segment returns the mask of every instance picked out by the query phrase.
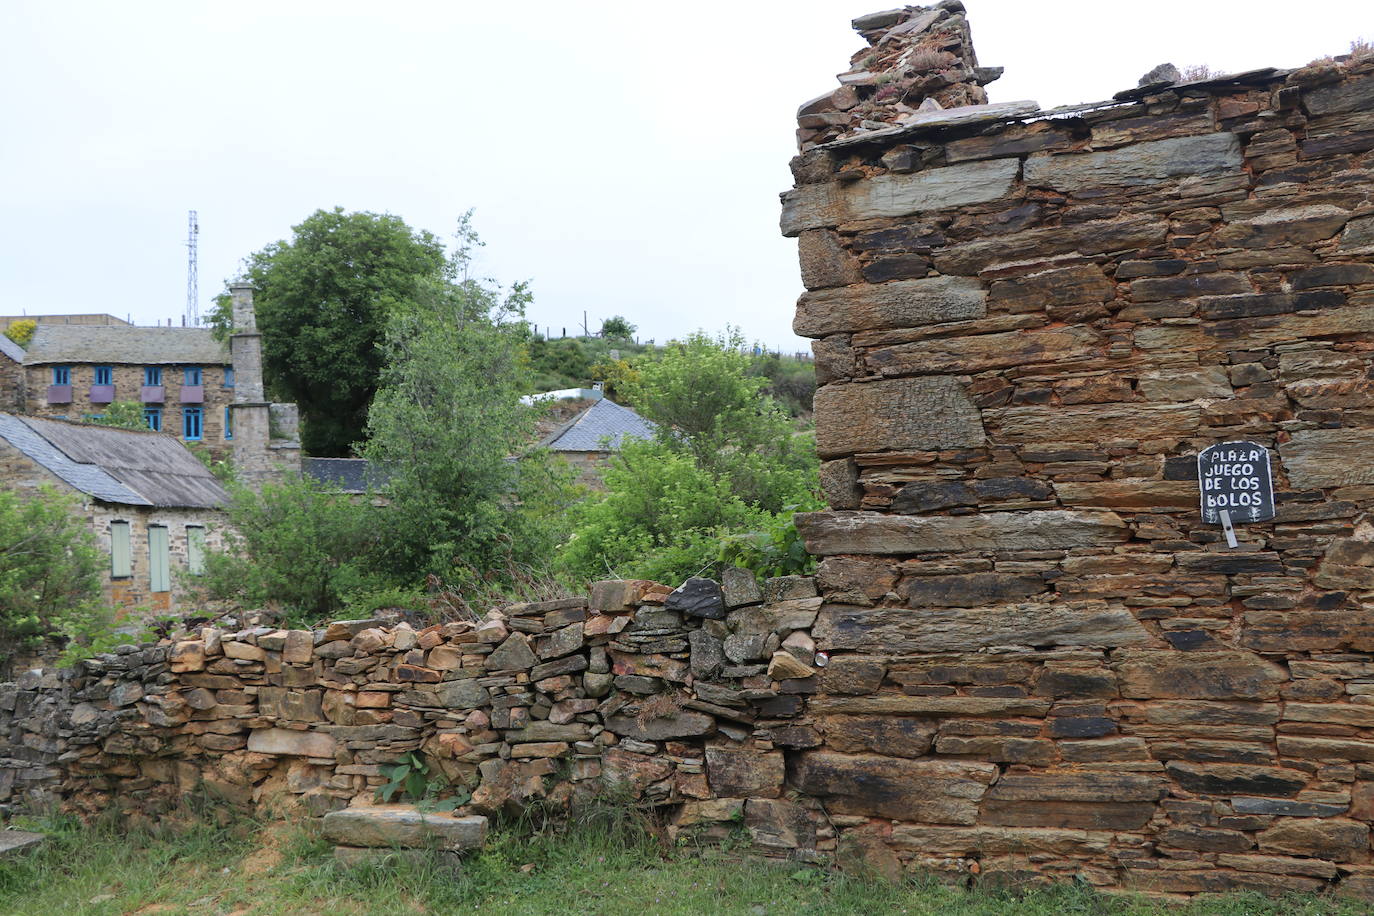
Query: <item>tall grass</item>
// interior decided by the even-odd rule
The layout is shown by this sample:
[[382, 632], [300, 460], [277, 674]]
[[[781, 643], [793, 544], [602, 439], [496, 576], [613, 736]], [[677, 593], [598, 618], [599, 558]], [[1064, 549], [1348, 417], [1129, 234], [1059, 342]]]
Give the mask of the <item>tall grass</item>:
[[627, 806], [596, 803], [575, 808], [571, 816], [556, 820], [549, 811], [530, 813], [495, 830], [486, 848], [456, 867], [439, 854], [349, 869], [334, 863], [329, 844], [307, 825], [282, 821], [264, 824], [232, 819], [222, 826], [189, 815], [155, 827], [128, 829], [111, 824], [86, 827], [69, 820], [48, 819], [20, 825], [50, 833], [49, 843], [23, 859], [0, 862], [0, 913], [18, 915], [151, 913], [370, 916], [488, 912], [506, 915], [583, 913], [640, 916], [702, 914], [744, 916], [825, 914], [955, 916], [1141, 916], [1166, 913], [1190, 916], [1352, 916], [1369, 911], [1365, 905], [1306, 896], [1273, 901], [1251, 895], [1232, 895], [1180, 905], [1101, 895], [1084, 886], [1062, 886], [1019, 895], [991, 890], [964, 891], [921, 877], [896, 885], [837, 872], [755, 859], [740, 848], [666, 848], [650, 822]]

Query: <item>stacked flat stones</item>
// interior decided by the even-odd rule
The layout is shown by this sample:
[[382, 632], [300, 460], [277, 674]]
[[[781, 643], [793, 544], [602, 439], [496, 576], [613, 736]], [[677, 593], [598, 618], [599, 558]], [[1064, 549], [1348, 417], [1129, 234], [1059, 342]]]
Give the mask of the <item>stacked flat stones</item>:
[[802, 105], [797, 112], [797, 143], [803, 152], [833, 139], [861, 135], [918, 119], [924, 111], [987, 103], [987, 96], [983, 86], [1001, 76], [1001, 68], [978, 67], [962, 2], [947, 0], [931, 7], [909, 6], [866, 15], [851, 22], [868, 45], [853, 55], [849, 71], [838, 75], [839, 87]]
[[[1082, 877], [1097, 885], [1183, 894], [1234, 889], [1374, 891], [1374, 524], [1374, 232], [1374, 58], [1125, 91], [1109, 102], [1046, 113], [1027, 106], [955, 108], [897, 128], [832, 140], [794, 159], [795, 189], [783, 194], [783, 234], [799, 238], [803, 284], [794, 328], [815, 341], [817, 438], [830, 510], [799, 519], [825, 601], [812, 634], [831, 664], [808, 709], [827, 745], [793, 764], [799, 786], [836, 796], [828, 810], [868, 820], [841, 824], [892, 859], [956, 871], [974, 859], [980, 873], [1012, 880]], [[1195, 458], [1201, 448], [1235, 438], [1257, 441], [1273, 451], [1279, 517], [1241, 528], [1238, 550], [1199, 518]], [[846, 793], [843, 776], [864, 769], [891, 789], [881, 800]]]

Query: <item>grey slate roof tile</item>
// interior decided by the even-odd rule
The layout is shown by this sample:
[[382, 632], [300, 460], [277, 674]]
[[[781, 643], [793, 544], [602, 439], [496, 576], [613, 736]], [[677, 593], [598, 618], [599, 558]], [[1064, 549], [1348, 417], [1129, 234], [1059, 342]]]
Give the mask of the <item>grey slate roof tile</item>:
[[77, 325], [40, 325], [36, 329], [23, 360], [26, 365], [73, 363], [97, 363], [147, 365], [172, 364], [207, 365], [229, 365], [230, 361], [227, 345], [215, 340], [209, 328], [152, 327]]
[[577, 417], [546, 438], [541, 444], [555, 451], [573, 451], [584, 452], [617, 450], [625, 440], [641, 440], [653, 438], [656, 426], [630, 409], [603, 398]]
[[18, 363], [22, 363], [25, 358], [25, 350], [7, 336], [2, 332], [0, 332], [0, 354]]
[[74, 488], [102, 501], [129, 505], [198, 508], [217, 508], [227, 503], [228, 495], [214, 476], [181, 442], [167, 435], [0, 413], [0, 437]]

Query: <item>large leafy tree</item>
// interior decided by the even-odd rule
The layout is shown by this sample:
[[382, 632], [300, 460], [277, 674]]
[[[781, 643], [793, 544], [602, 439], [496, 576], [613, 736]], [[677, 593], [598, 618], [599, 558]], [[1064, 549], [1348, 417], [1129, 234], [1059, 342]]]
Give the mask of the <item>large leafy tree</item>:
[[625, 443], [605, 476], [606, 493], [578, 508], [575, 531], [560, 553], [563, 566], [579, 576], [634, 575], [669, 581], [698, 573], [719, 561], [726, 538], [753, 531], [784, 540], [794, 510], [815, 507], [817, 463], [812, 438], [795, 433], [785, 411], [762, 391], [768, 380], [752, 374], [738, 333], [715, 338], [698, 333], [637, 364], [637, 373], [625, 379], [624, 392], [637, 411], [657, 424], [655, 439]]
[[[253, 285], [258, 326], [263, 335], [264, 379], [273, 395], [299, 404], [302, 420], [302, 444], [310, 454], [342, 457], [362, 438], [384, 358], [379, 345], [393, 319], [412, 310], [418, 296], [446, 282], [449, 265], [443, 243], [429, 232], [414, 230], [396, 215], [334, 210], [318, 210], [292, 229], [292, 238], [272, 243], [246, 259], [244, 278]], [[223, 328], [229, 324], [227, 297], [222, 296], [215, 323]]]
[[382, 539], [385, 572], [404, 581], [428, 574], [453, 585], [474, 574], [485, 579], [516, 580], [548, 561], [566, 484], [542, 454], [514, 460], [530, 440], [534, 411], [518, 401], [526, 386], [524, 350], [528, 332], [522, 316], [530, 294], [522, 283], [505, 293], [469, 273], [471, 250], [479, 242], [464, 218], [445, 282], [427, 285], [410, 309], [390, 324], [383, 347], [385, 365], [369, 415], [365, 456], [386, 475], [385, 489], [392, 510], [384, 518], [397, 528]]

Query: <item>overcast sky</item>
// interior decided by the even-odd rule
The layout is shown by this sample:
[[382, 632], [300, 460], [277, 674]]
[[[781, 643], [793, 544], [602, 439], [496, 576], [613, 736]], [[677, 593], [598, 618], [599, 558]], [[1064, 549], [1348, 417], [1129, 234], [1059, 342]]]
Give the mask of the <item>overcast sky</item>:
[[[789, 187], [797, 105], [829, 89], [862, 42], [847, 22], [882, 5], [850, 0], [742, 0], [685, 4], [630, 2], [380, 2], [0, 0], [0, 203], [0, 313], [108, 312], [146, 324], [180, 318], [186, 307], [186, 211], [199, 210], [201, 310], [248, 253], [280, 238], [317, 207], [394, 212], [412, 225], [449, 237], [459, 214], [471, 207], [486, 243], [479, 266], [502, 283], [529, 278], [536, 296], [529, 318], [557, 333], [619, 313], [657, 339], [733, 325], [772, 348], [802, 349], [789, 327], [799, 284], [794, 241], [779, 237], [777, 193]], [[1374, 35], [1369, 0], [1154, 0], [1148, 4], [1114, 0], [966, 0], [981, 64], [1006, 67], [1006, 77], [988, 87], [993, 102], [1033, 98], [1045, 106], [1105, 99], [1163, 60], [1233, 72], [1263, 66], [1297, 66]]]

